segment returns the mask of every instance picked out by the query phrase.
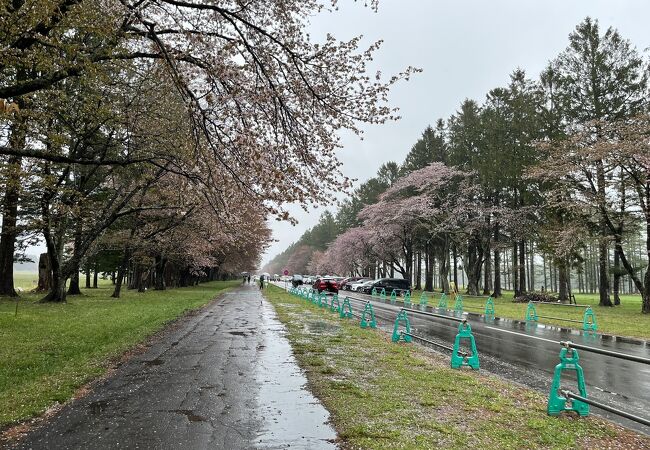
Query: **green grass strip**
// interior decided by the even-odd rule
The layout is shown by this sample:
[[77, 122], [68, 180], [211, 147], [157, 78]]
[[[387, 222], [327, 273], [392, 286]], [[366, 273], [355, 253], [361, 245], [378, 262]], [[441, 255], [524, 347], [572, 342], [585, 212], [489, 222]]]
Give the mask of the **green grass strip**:
[[361, 329], [357, 320], [341, 319], [336, 314], [312, 305], [271, 285], [265, 294], [288, 329], [288, 336], [299, 364], [306, 371], [311, 389], [331, 413], [333, 423], [342, 441], [343, 448], [387, 449], [458, 448], [629, 448], [650, 445], [650, 439], [613, 425], [595, 417], [579, 418], [575, 416], [549, 417], [546, 413], [546, 399], [543, 394], [483, 373], [449, 369], [449, 358], [412, 344], [392, 344], [387, 333], [377, 330]]

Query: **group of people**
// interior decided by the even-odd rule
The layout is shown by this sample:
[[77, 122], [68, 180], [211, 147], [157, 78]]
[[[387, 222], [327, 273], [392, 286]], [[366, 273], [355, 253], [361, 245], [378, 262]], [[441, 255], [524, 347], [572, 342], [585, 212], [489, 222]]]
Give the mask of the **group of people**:
[[[246, 274], [248, 275], [243, 275], [242, 285], [247, 283], [250, 284], [251, 282], [251, 278], [250, 274]], [[260, 283], [260, 289], [263, 289], [265, 286], [264, 279], [264, 275], [261, 275], [259, 279]]]

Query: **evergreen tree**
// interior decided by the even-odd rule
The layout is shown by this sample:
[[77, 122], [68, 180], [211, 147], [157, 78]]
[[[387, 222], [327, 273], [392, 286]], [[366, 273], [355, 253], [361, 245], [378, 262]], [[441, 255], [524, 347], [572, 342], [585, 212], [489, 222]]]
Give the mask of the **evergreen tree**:
[[[610, 27], [601, 36], [598, 22], [588, 17], [569, 35], [569, 47], [552, 62], [552, 67], [558, 76], [558, 93], [564, 118], [570, 127], [584, 127], [597, 120], [614, 121], [632, 116], [644, 110], [647, 105], [648, 72], [642, 59], [630, 42], [622, 38], [618, 31]], [[608, 252], [610, 233], [603, 217], [598, 224], [599, 280], [600, 306], [613, 306], [610, 296]], [[604, 209], [606, 205], [606, 169], [602, 163], [597, 163], [593, 175], [598, 193], [600, 207]], [[593, 130], [597, 138], [601, 135], [597, 127]]]

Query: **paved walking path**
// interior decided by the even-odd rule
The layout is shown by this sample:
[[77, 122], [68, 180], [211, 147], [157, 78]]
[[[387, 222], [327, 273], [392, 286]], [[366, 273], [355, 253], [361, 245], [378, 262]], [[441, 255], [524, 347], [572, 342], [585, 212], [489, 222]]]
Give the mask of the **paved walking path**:
[[30, 433], [19, 444], [20, 448], [49, 449], [77, 448], [210, 449], [290, 448], [319, 449], [335, 448], [331, 441], [337, 437], [334, 431], [326, 422], [330, 414], [305, 388], [306, 381], [295, 362], [282, 325], [277, 320], [272, 306], [264, 300], [257, 287], [250, 285], [230, 292], [198, 314], [184, 320], [180, 325], [167, 332], [145, 352], [131, 359], [87, 396], [66, 406], [63, 411], [41, 428]]

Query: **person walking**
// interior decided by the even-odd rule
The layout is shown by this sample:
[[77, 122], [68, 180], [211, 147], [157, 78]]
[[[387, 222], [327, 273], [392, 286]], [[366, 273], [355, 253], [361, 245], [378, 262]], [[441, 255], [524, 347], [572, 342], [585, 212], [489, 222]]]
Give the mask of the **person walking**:
[[263, 289], [264, 287], [264, 275], [261, 275], [260, 278], [260, 289]]
[[250, 274], [249, 276], [248, 274], [247, 281], [249, 285], [251, 281], [251, 279]]

